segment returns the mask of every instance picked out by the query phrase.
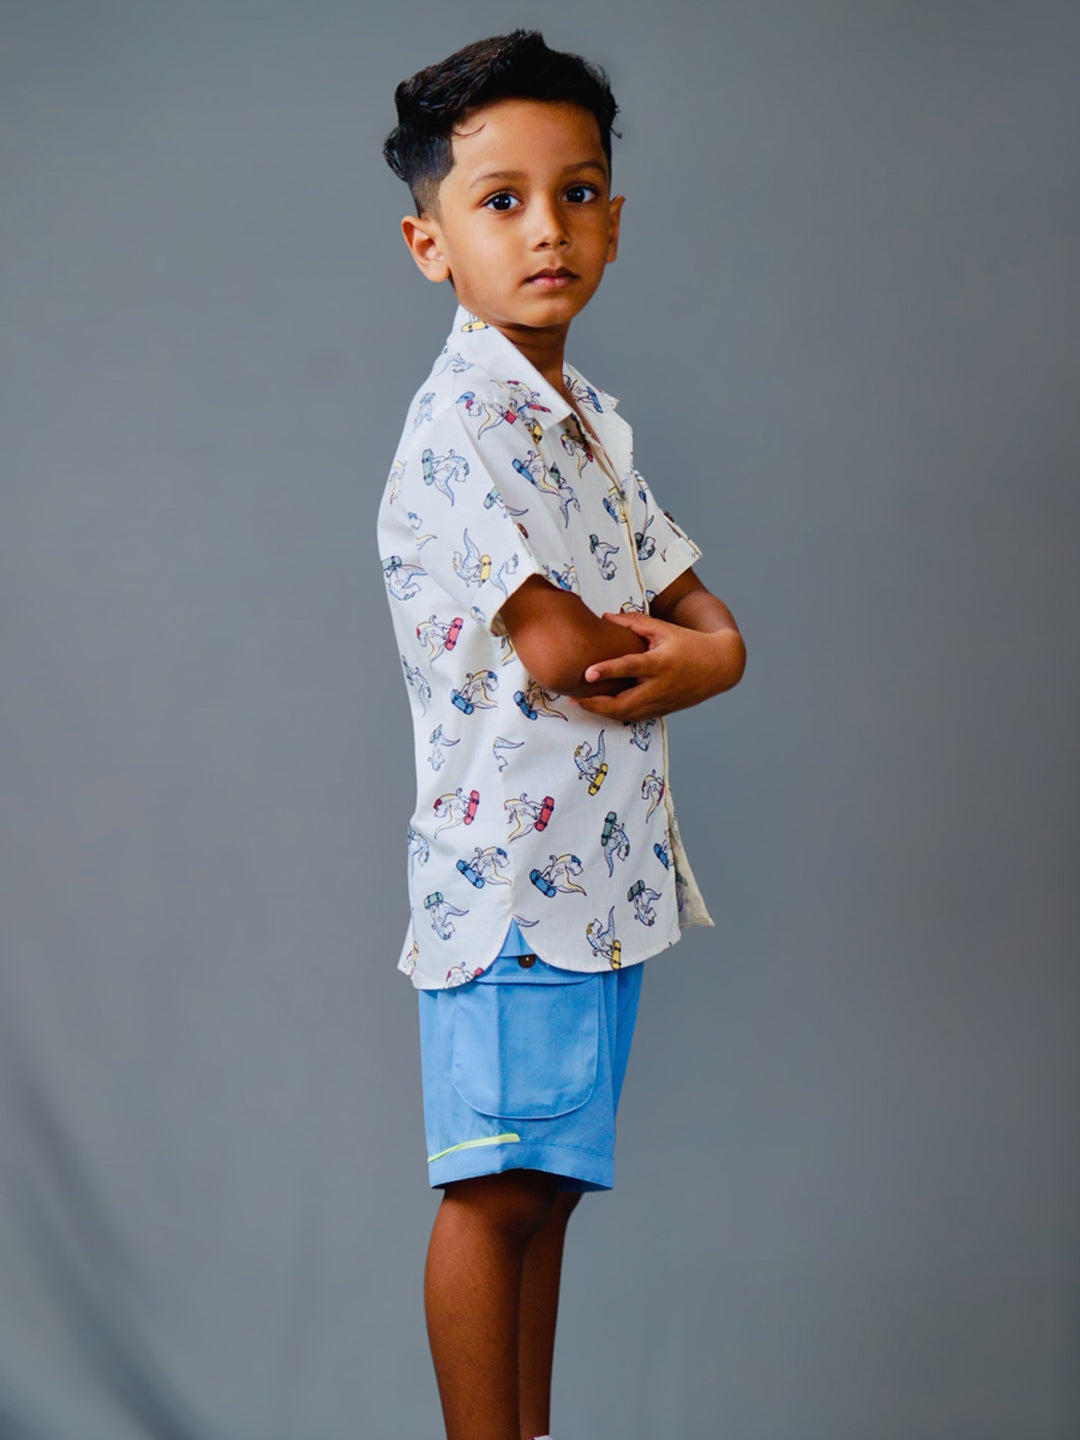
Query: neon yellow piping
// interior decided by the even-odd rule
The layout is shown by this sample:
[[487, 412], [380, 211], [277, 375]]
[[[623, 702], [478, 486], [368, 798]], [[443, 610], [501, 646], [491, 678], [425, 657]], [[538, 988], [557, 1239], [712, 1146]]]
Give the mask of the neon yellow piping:
[[428, 1157], [429, 1164], [453, 1152], [465, 1149], [505, 1143], [520, 1143], [520, 1136], [512, 1131], [497, 1136], [476, 1138], [456, 1144]]

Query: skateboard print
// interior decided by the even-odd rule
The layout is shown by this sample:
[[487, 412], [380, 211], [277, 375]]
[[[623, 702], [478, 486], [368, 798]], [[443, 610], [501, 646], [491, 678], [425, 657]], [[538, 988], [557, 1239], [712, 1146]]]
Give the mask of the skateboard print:
[[633, 904], [635, 919], [644, 925], [650, 927], [655, 923], [657, 916], [654, 906], [655, 902], [661, 898], [661, 893], [646, 886], [644, 880], [638, 879], [630, 888], [627, 894], [627, 899]]
[[508, 838], [512, 841], [533, 832], [545, 829], [555, 808], [554, 798], [549, 795], [538, 802], [530, 799], [524, 791], [520, 796], [504, 801], [504, 806], [513, 828]]
[[651, 770], [643, 779], [640, 792], [642, 799], [648, 802], [648, 806], [645, 819], [649, 820], [659, 805], [665, 792], [665, 780], [655, 770]]
[[601, 729], [594, 749], [587, 740], [580, 742], [575, 748], [573, 757], [579, 778], [584, 779], [588, 782], [588, 792], [591, 796], [597, 794], [608, 772], [608, 767], [605, 760], [605, 731]]
[[498, 689], [499, 678], [493, 670], [483, 670], [466, 674], [460, 687], [451, 689], [451, 703], [465, 715], [472, 715], [475, 710], [494, 708], [496, 704], [493, 693]]
[[445, 653], [454, 649], [464, 621], [461, 616], [456, 616], [448, 621], [441, 621], [433, 614], [415, 627], [416, 638], [427, 648], [427, 659], [433, 663]]
[[407, 601], [421, 592], [417, 577], [425, 576], [428, 572], [418, 565], [404, 562], [400, 555], [393, 554], [382, 561], [384, 578], [389, 594], [397, 601]]
[[608, 811], [604, 821], [601, 837], [602, 851], [607, 864], [609, 877], [614, 875], [614, 859], [624, 861], [629, 857], [631, 845], [627, 832], [619, 820], [615, 811]]
[[456, 869], [476, 888], [482, 888], [489, 883], [497, 885], [511, 885], [511, 880], [503, 873], [509, 862], [508, 852], [500, 846], [476, 847], [471, 857], [456, 860]]
[[617, 568], [612, 558], [619, 550], [619, 546], [610, 542], [600, 540], [597, 534], [591, 533], [589, 537], [590, 550], [596, 560], [601, 577], [609, 582], [617, 577]]
[[440, 822], [433, 833], [437, 835], [447, 829], [460, 825], [470, 825], [474, 820], [480, 801], [479, 791], [472, 789], [466, 794], [461, 786], [455, 790], [442, 795], [435, 800], [433, 807], [436, 816]]
[[569, 853], [557, 856], [551, 855], [548, 864], [542, 868], [531, 869], [529, 877], [531, 882], [547, 898], [553, 898], [559, 893], [578, 893], [583, 895], [587, 893], [584, 887], [576, 883], [574, 878], [582, 873], [583, 865], [578, 856]]
[[621, 967], [621, 943], [615, 935], [614, 906], [609, 909], [606, 926], [598, 916], [589, 921], [586, 927], [586, 938], [594, 954], [604, 957], [613, 970]]
[[543, 716], [567, 721], [569, 716], [551, 703], [558, 697], [534, 680], [530, 680], [523, 691], [515, 691], [514, 702], [526, 719], [534, 721]]
[[536, 488], [540, 493], [550, 495], [558, 501], [565, 528], [569, 525], [570, 507], [580, 514], [581, 505], [573, 489], [564, 478], [556, 465], [546, 465], [536, 450], [530, 450], [524, 459], [513, 458], [512, 465], [514, 470]]
[[444, 455], [438, 456], [429, 448], [425, 448], [421, 456], [421, 470], [425, 485], [430, 486], [448, 498], [452, 506], [455, 502], [455, 497], [451, 483], [464, 484], [470, 472], [469, 462], [452, 449]]

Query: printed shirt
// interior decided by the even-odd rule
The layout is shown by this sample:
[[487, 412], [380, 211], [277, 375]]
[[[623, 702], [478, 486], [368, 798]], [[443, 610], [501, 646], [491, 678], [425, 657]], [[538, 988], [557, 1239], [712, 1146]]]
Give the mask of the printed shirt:
[[381, 560], [414, 727], [417, 803], [407, 834], [411, 921], [398, 965], [420, 989], [466, 983], [492, 964], [514, 920], [537, 956], [553, 966], [586, 973], [637, 963], [676, 942], [683, 926], [711, 923], [680, 842], [668, 773], [667, 738], [663, 719], [626, 723], [598, 717], [542, 686], [522, 667], [499, 615], [502, 604], [532, 574], [577, 594], [592, 611], [647, 611], [651, 600], [694, 563], [701, 552], [662, 509], [633, 464], [630, 428], [615, 411], [616, 401], [566, 364], [563, 377], [588, 425], [503, 335], [459, 306], [448, 342], [411, 406], [380, 509], [378, 531]]

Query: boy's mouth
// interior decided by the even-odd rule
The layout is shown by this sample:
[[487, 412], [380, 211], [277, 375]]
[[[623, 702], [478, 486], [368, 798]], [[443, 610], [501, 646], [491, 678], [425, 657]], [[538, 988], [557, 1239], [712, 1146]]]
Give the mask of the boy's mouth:
[[578, 278], [576, 274], [565, 267], [546, 268], [534, 274], [528, 278], [526, 283], [545, 289], [559, 289]]

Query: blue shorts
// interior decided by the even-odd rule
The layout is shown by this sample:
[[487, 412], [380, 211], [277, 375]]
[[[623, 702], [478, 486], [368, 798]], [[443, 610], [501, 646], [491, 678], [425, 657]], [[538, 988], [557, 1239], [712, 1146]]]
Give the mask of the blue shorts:
[[537, 1169], [561, 1176], [561, 1189], [578, 1191], [612, 1188], [614, 1177], [615, 1116], [629, 1053], [644, 965], [586, 974], [551, 967], [531, 954], [513, 926], [499, 958], [478, 978], [450, 989], [418, 990], [424, 1113], [430, 1183], [434, 1188], [461, 1179], [513, 1169]]

